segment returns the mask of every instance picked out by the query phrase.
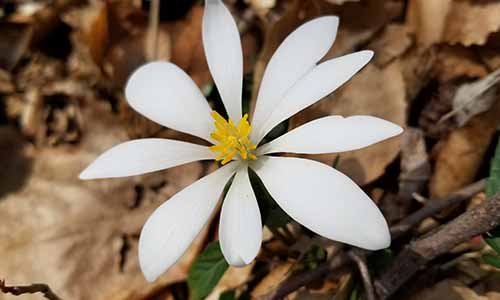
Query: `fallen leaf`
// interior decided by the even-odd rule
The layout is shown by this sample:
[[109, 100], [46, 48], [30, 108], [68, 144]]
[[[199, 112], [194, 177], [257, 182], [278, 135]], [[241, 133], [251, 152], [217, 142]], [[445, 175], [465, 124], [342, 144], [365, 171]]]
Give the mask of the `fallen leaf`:
[[[19, 146], [20, 158], [14, 159], [10, 156], [2, 156], [2, 165], [6, 171], [16, 169], [18, 183], [2, 182], [2, 194], [0, 200], [0, 217], [2, 221], [0, 228], [0, 255], [3, 259], [0, 268], [0, 274], [6, 278], [8, 284], [45, 282], [64, 299], [143, 299], [170, 283], [185, 279], [190, 264], [202, 248], [206, 233], [205, 229], [180, 261], [153, 284], [147, 284], [139, 269], [137, 257], [137, 238], [146, 219], [163, 201], [204, 174], [204, 170], [200, 163], [192, 163], [166, 171], [122, 179], [87, 181], [80, 181], [77, 177], [79, 172], [103, 151], [113, 145], [127, 139], [126, 134], [117, 119], [99, 105], [93, 105], [102, 108], [85, 111], [84, 118], [87, 134], [78, 146], [65, 146], [37, 149], [26, 143]], [[25, 173], [20, 173], [15, 166], [17, 160]], [[15, 299], [1, 294], [0, 299]], [[36, 299], [36, 296], [26, 296], [26, 299]]]
[[33, 29], [29, 24], [15, 23], [10, 23], [4, 22], [0, 28], [0, 36], [2, 37], [0, 40], [0, 67], [11, 71], [16, 65], [28, 49], [33, 35]]
[[485, 44], [490, 34], [500, 30], [500, 4], [496, 1], [448, 0], [438, 1], [416, 0], [411, 0], [408, 6], [407, 19], [407, 23], [416, 34], [419, 45], [428, 46], [443, 42], [451, 44], [455, 44], [459, 43], [465, 46]]
[[453, 110], [441, 118], [445, 119], [449, 117], [454, 116], [459, 126], [462, 126], [468, 122], [474, 116], [491, 108], [491, 107], [498, 98], [496, 86], [500, 80], [500, 68], [498, 70], [479, 80], [461, 85], [457, 90], [453, 99]]
[[373, 62], [379, 67], [383, 67], [391, 62], [395, 59], [400, 57], [413, 43], [413, 41], [410, 35], [406, 26], [398, 24], [388, 24], [379, 38], [375, 39], [372, 43], [369, 44], [367, 48], [373, 50], [376, 54], [374, 57]]
[[484, 65], [479, 60], [473, 50], [459, 45], [453, 46], [446, 46], [446, 45], [439, 48], [435, 64], [433, 67], [433, 71], [440, 82], [447, 82], [456, 79], [460, 79], [464, 77], [473, 78], [480, 78], [486, 76], [488, 72]]
[[449, 300], [488, 300], [487, 297], [478, 295], [475, 291], [466, 286], [462, 283], [460, 281], [454, 280], [445, 279], [434, 286], [426, 289], [409, 298], [412, 300], [440, 300], [444, 299]]
[[284, 262], [272, 268], [270, 272], [255, 286], [251, 293], [252, 298], [258, 298], [268, 294], [275, 290], [282, 281], [286, 279], [293, 265], [291, 262]]
[[493, 107], [489, 110], [475, 116], [465, 125], [452, 131], [446, 138], [440, 141], [434, 149], [435, 164], [433, 173], [430, 183], [430, 193], [432, 197], [443, 197], [472, 182], [474, 179], [481, 165], [484, 155], [490, 144], [499, 123], [500, 107], [500, 102], [497, 98]]
[[212, 292], [204, 299], [208, 300], [218, 300], [221, 294], [226, 291], [241, 288], [249, 280], [253, 268], [255, 263], [253, 261], [252, 263], [241, 268], [231, 266], [228, 268], [219, 282]]

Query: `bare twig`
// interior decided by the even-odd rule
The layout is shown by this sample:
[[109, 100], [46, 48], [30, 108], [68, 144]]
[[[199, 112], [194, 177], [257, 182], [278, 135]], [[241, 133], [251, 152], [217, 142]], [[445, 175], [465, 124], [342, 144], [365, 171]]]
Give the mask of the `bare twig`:
[[[452, 206], [471, 198], [471, 197], [484, 190], [485, 184], [485, 178], [468, 186], [443, 198], [430, 200], [427, 205], [409, 216], [396, 225], [390, 228], [392, 239], [396, 239], [417, 225], [426, 218], [439, 212], [450, 206]], [[280, 299], [292, 292], [311, 282], [320, 278], [332, 271], [337, 270], [347, 265], [352, 261], [349, 253], [351, 249], [348, 253], [344, 252], [338, 254], [329, 262], [323, 263], [315, 269], [306, 271], [289, 278], [279, 285], [278, 288], [271, 293], [261, 297], [261, 300], [271, 300]], [[368, 250], [354, 249], [357, 255], [361, 257], [371, 254]]]
[[443, 225], [431, 234], [413, 242], [409, 245], [401, 252], [388, 270], [379, 278], [375, 282], [375, 287], [380, 299], [386, 299], [392, 295], [416, 273], [428, 263], [437, 257], [447, 252], [457, 245], [494, 228], [500, 224], [500, 193], [497, 193], [494, 197], [467, 211], [447, 224]]
[[356, 264], [360, 273], [364, 287], [367, 299], [370, 300], [376, 300], [376, 298], [370, 274], [369, 273], [367, 266], [365, 262], [364, 255], [359, 255], [354, 251], [349, 251], [348, 255]]
[[61, 300], [50, 288], [47, 284], [36, 283], [34, 284], [22, 286], [6, 286], [4, 280], [0, 280], [0, 292], [7, 294], [9, 293], [16, 296], [27, 294], [42, 293], [46, 299], [53, 300]]
[[430, 199], [425, 206], [419, 210], [405, 218], [400, 223], [390, 228], [392, 239], [396, 239], [417, 225], [426, 218], [436, 214], [446, 208], [460, 203], [472, 197], [485, 189], [486, 179], [482, 179], [472, 184], [467, 186], [460, 190], [440, 199]]

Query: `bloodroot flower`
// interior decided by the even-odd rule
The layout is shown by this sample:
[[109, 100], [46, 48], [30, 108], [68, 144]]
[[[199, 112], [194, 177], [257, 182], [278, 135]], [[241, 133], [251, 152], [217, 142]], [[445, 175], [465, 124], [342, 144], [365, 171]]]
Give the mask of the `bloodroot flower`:
[[133, 140], [115, 146], [100, 156], [79, 176], [83, 179], [107, 178], [137, 175], [172, 167], [199, 160], [219, 160], [222, 166], [179, 192], [155, 210], [143, 227], [139, 242], [139, 258], [141, 268], [147, 280], [153, 281], [175, 263], [184, 253], [201, 230], [215, 209], [226, 184], [234, 177], [222, 205], [219, 230], [221, 250], [228, 263], [234, 266], [247, 265], [257, 256], [262, 240], [262, 223], [258, 204], [249, 179], [249, 167], [257, 174], [271, 195], [286, 213], [298, 222], [321, 236], [371, 250], [389, 247], [390, 236], [385, 219], [375, 204], [352, 180], [330, 166], [308, 159], [272, 156], [267, 154], [284, 152], [310, 154], [328, 153], [356, 150], [400, 134], [403, 129], [390, 122], [370, 116], [328, 116], [309, 122], [259, 147], [265, 135], [278, 124], [332, 92], [359, 71], [373, 56], [373, 51], [362, 51], [318, 63], [331, 47], [337, 32], [338, 18], [333, 16], [320, 17], [304, 24], [286, 38], [269, 61], [263, 77], [252, 119], [242, 113], [242, 51], [237, 27], [230, 13], [220, 0], [206, 0], [203, 22], [203, 43], [209, 67], [230, 119], [225, 119], [211, 109], [201, 92], [184, 71], [169, 62], [152, 62], [141, 67], [132, 74], [125, 89], [126, 98], [133, 108], [146, 117], [164, 126], [205, 139], [214, 146], [204, 146], [176, 140], [152, 138]]

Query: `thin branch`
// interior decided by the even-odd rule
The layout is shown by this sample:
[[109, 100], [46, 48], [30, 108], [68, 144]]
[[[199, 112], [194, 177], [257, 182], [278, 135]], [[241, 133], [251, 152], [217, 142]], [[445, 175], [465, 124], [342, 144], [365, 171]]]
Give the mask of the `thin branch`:
[[354, 251], [349, 251], [348, 255], [356, 264], [359, 270], [359, 272], [361, 276], [365, 291], [367, 299], [370, 300], [376, 300], [376, 298], [371, 278], [368, 268], [365, 262], [364, 255], [359, 255]]
[[9, 293], [16, 296], [27, 294], [42, 293], [46, 299], [53, 300], [61, 300], [50, 288], [47, 284], [36, 283], [34, 284], [22, 286], [6, 286], [4, 280], [0, 280], [0, 289], [2, 293], [9, 294]]
[[[413, 228], [426, 218], [436, 214], [448, 207], [455, 205], [464, 201], [484, 190], [486, 180], [484, 179], [467, 186], [443, 198], [429, 200], [427, 205], [418, 210], [404, 219], [396, 225], [390, 228], [392, 239], [396, 239]], [[309, 283], [321, 278], [331, 272], [346, 266], [352, 261], [348, 253], [343, 252], [338, 254], [329, 262], [323, 263], [315, 269], [306, 271], [302, 273], [292, 276], [279, 285], [276, 290], [260, 298], [262, 300], [271, 300], [280, 299]], [[361, 257], [371, 254], [368, 250], [354, 249], [357, 255]]]
[[478, 193], [484, 190], [486, 183], [486, 179], [482, 179], [459, 190], [441, 199], [430, 199], [425, 206], [408, 216], [395, 226], [391, 226], [390, 230], [392, 239], [396, 239], [417, 225], [425, 219], [438, 213], [448, 207], [456, 205], [464, 201], [469, 199]]
[[433, 233], [411, 243], [400, 253], [391, 266], [382, 276], [375, 281], [375, 287], [380, 299], [386, 299], [393, 295], [396, 291], [428, 263], [439, 256], [446, 253], [454, 247], [476, 236], [486, 232], [500, 225], [500, 192], [496, 195], [464, 213], [448, 223], [440, 227]]

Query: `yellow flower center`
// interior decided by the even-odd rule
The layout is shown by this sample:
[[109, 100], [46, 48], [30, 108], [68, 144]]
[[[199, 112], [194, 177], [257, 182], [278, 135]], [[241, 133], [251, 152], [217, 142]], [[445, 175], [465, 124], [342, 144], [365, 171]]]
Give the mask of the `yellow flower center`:
[[251, 131], [251, 127], [248, 121], [248, 114], [245, 114], [239, 121], [238, 126], [236, 126], [232, 120], [227, 121], [219, 114], [213, 110], [211, 114], [214, 120], [215, 131], [211, 133], [211, 137], [219, 143], [208, 148], [213, 152], [220, 154], [216, 157], [216, 161], [222, 161], [223, 165], [230, 161], [238, 154], [242, 159], [246, 160], [248, 159], [255, 160], [258, 158], [250, 151], [256, 149], [256, 145], [252, 143], [248, 136]]

